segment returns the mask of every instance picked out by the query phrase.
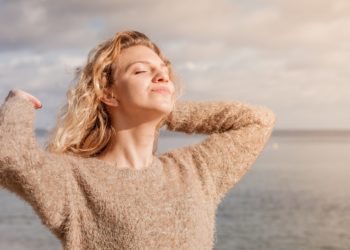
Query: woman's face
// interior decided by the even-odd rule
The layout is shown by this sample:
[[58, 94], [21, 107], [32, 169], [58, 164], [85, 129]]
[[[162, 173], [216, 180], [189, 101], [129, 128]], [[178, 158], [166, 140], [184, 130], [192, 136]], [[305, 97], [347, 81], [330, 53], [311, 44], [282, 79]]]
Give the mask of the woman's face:
[[[168, 69], [160, 57], [151, 49], [145, 46], [137, 45], [123, 50], [119, 56], [117, 61], [114, 66], [113, 83], [113, 89], [114, 95], [117, 99], [121, 108], [127, 113], [132, 112], [139, 115], [141, 110], [146, 115], [150, 114], [148, 111], [159, 114], [167, 114], [171, 111], [175, 97], [175, 91], [173, 82], [169, 78]], [[163, 91], [155, 90], [163, 87]]]

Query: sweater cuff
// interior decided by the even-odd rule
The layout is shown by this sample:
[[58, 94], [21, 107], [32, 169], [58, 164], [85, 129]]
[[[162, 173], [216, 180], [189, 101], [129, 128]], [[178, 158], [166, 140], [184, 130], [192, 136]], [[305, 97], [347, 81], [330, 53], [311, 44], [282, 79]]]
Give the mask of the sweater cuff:
[[2, 104], [1, 111], [1, 115], [3, 119], [5, 119], [8, 124], [17, 125], [24, 126], [22, 125], [30, 126], [34, 120], [35, 116], [35, 110], [34, 106], [32, 102], [22, 97], [18, 96], [11, 96]]

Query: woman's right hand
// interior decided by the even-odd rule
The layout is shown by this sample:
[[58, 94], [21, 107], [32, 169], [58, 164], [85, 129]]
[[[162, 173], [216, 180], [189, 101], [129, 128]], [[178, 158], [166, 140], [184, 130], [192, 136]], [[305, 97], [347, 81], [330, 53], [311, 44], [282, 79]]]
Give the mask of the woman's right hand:
[[16, 96], [20, 96], [22, 98], [29, 100], [33, 105], [35, 109], [43, 108], [41, 103], [37, 98], [26, 92], [19, 89], [13, 89], [11, 90], [10, 90], [8, 95], [5, 100], [6, 101], [9, 97]]

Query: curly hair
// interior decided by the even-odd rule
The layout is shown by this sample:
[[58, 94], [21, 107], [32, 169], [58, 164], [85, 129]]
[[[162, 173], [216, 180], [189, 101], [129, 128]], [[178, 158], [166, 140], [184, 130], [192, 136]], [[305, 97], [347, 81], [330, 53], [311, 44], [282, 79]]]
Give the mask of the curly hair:
[[[168, 68], [170, 80], [175, 84], [175, 96], [178, 97], [182, 94], [183, 87], [178, 78], [174, 73], [170, 61], [163, 55], [158, 46], [154, 43], [143, 33], [136, 31], [122, 31], [116, 33], [113, 37], [99, 44], [89, 52], [86, 64], [81, 68], [77, 68], [75, 80], [76, 84], [68, 89], [67, 94], [67, 103], [60, 110], [56, 118], [57, 120], [56, 125], [50, 133], [46, 147], [47, 151], [58, 153], [68, 153], [84, 157], [91, 157], [96, 156], [104, 150], [115, 133], [113, 126], [105, 104], [99, 99], [103, 94], [103, 89], [111, 86], [112, 65], [123, 50], [132, 46], [142, 45], [150, 48], [162, 59]], [[155, 130], [155, 136], [153, 146], [153, 155], [157, 151], [159, 131], [164, 124], [165, 118], [163, 118], [157, 126]]]

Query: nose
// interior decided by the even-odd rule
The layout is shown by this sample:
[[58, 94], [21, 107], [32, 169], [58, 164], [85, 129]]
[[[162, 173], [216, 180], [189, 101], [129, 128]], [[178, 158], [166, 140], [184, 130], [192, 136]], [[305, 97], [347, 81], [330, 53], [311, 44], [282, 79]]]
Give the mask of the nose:
[[166, 72], [159, 70], [155, 76], [154, 79], [155, 82], [168, 82], [169, 80], [168, 74]]

